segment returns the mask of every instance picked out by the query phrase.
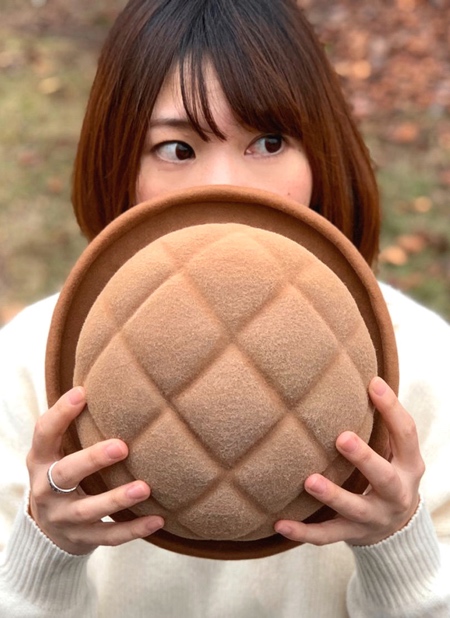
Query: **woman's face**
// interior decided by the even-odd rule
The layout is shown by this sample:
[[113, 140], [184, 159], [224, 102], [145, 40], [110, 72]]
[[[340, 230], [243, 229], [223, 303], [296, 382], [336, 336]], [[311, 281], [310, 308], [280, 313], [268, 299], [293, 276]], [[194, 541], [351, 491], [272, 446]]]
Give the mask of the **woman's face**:
[[213, 71], [208, 70], [208, 98], [215, 123], [226, 139], [221, 140], [213, 134], [205, 120], [201, 128], [211, 139], [206, 143], [190, 125], [182, 101], [178, 72], [168, 78], [157, 99], [152, 115], [143, 153], [137, 183], [137, 203], [165, 194], [174, 190], [207, 185], [232, 185], [269, 191], [293, 199], [307, 207], [310, 202], [312, 187], [312, 176], [310, 167], [299, 140], [279, 134], [263, 134], [243, 127], [237, 123], [225, 98], [221, 87]]

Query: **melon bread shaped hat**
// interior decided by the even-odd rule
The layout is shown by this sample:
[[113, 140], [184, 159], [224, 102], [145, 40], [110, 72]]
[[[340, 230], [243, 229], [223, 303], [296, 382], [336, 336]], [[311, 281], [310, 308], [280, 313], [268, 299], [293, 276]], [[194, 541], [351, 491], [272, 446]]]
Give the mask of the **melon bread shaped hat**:
[[304, 492], [304, 480], [316, 471], [351, 491], [362, 494], [369, 483], [335, 448], [335, 439], [344, 430], [353, 430], [385, 457], [388, 434], [366, 391], [372, 376], [379, 375], [398, 391], [398, 365], [393, 329], [383, 297], [371, 269], [350, 241], [326, 219], [296, 202], [266, 192], [218, 185], [175, 192], [133, 207], [108, 225], [87, 247], [67, 279], [54, 312], [47, 348], [46, 367], [47, 394], [50, 406], [75, 384], [86, 387], [87, 406], [65, 434], [63, 448], [65, 455], [111, 437], [123, 439], [130, 449], [127, 459], [81, 481], [82, 490], [94, 495], [138, 478], [147, 481], [153, 491], [147, 501], [113, 515], [115, 521], [125, 521], [148, 513], [164, 516], [166, 526], [145, 540], [182, 554], [219, 559], [242, 559], [268, 556], [299, 545], [275, 533], [273, 523], [282, 518], [319, 523], [336, 515]]

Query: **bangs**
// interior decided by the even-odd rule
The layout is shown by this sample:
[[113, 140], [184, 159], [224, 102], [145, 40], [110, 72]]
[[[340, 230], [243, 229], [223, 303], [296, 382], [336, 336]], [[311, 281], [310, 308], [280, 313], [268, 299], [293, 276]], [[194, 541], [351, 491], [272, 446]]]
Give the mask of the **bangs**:
[[[224, 0], [204, 0], [196, 3], [200, 18], [192, 10], [190, 23], [186, 28], [179, 50], [178, 67], [182, 98], [186, 113], [193, 127], [203, 139], [208, 140], [208, 136], [202, 128], [206, 123], [214, 134], [221, 139], [225, 137], [215, 123], [208, 98], [206, 70], [212, 68], [215, 73], [237, 122], [247, 127], [263, 132], [276, 132], [302, 139], [305, 128], [309, 122], [306, 97], [302, 96], [302, 68], [298, 66], [303, 54], [290, 42], [295, 39], [289, 31], [292, 21], [279, 6], [272, 10], [271, 3], [263, 3], [253, 0], [238, 0], [231, 3]], [[307, 66], [308, 62], [304, 60], [302, 65]]]

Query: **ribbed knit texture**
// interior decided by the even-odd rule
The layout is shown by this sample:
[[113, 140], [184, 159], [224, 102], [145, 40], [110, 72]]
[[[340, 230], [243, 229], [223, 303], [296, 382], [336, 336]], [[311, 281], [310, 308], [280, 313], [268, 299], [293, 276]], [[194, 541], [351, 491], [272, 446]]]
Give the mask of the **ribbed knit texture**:
[[[29, 518], [23, 501], [14, 524], [14, 512], [25, 490], [27, 476], [25, 462], [36, 417], [46, 409], [42, 363], [49, 320], [56, 299], [50, 299], [26, 311], [0, 333], [0, 542], [2, 550], [0, 573], [0, 616], [7, 618], [149, 618], [295, 618], [450, 618], [450, 486], [447, 479], [450, 466], [450, 398], [448, 384], [450, 329], [438, 318], [393, 290], [383, 287], [398, 338], [401, 374], [400, 399], [416, 419], [427, 469], [422, 484], [423, 504], [409, 524], [403, 530], [375, 546], [351, 548], [343, 543], [318, 548], [306, 545], [269, 558], [234, 562], [207, 560], [178, 555], [139, 540], [114, 548], [99, 548], [88, 558], [68, 555], [54, 546]], [[427, 509], [431, 514], [439, 535], [437, 540]]]
[[[92, 591], [87, 579], [86, 568], [89, 556], [73, 556], [57, 548], [39, 529], [24, 510], [18, 513], [11, 536], [11, 543], [7, 546], [4, 557], [4, 562], [0, 568], [0, 583], [6, 586], [20, 598], [23, 611], [29, 606], [45, 611], [55, 612], [55, 615], [76, 616], [76, 608], [83, 606], [85, 597]], [[27, 558], [18, 561], [18, 557]]]
[[352, 547], [358, 569], [359, 579], [354, 579], [352, 586], [356, 586], [357, 597], [361, 606], [372, 606], [378, 609], [377, 616], [392, 616], [403, 615], [409, 609], [413, 617], [418, 598], [429, 599], [437, 592], [436, 587], [440, 585], [439, 574], [441, 559], [438, 543], [428, 511], [422, 502], [413, 518], [405, 528], [388, 539], [369, 547]]

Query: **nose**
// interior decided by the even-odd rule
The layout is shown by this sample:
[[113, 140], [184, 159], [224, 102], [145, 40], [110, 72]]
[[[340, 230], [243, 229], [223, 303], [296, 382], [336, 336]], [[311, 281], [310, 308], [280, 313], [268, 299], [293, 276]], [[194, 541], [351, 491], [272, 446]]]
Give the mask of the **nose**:
[[239, 161], [231, 156], [219, 156], [210, 158], [207, 165], [206, 164], [201, 172], [199, 180], [201, 185], [224, 185], [245, 186], [246, 182], [246, 176], [242, 160]]

